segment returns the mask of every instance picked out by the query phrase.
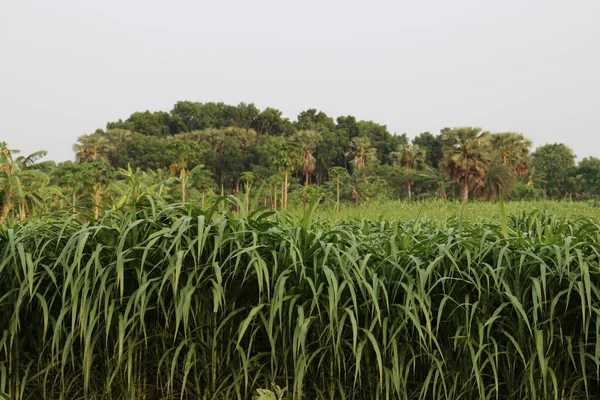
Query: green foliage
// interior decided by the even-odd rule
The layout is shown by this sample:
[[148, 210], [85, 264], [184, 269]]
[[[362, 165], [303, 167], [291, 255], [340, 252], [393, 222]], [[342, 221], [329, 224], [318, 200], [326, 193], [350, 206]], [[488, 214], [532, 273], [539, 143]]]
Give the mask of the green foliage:
[[467, 202], [469, 198], [470, 185], [475, 185], [475, 187], [483, 186], [485, 174], [485, 165], [489, 160], [490, 132], [484, 132], [481, 128], [473, 127], [459, 127], [447, 131], [441, 136], [444, 142], [443, 153], [443, 158], [440, 164], [441, 169], [447, 178], [461, 183], [461, 193], [460, 198], [461, 202]]
[[529, 201], [534, 200], [538, 200], [543, 198], [543, 192], [540, 188], [517, 181], [515, 185], [515, 191], [511, 195], [511, 199], [523, 200], [527, 200]]
[[[376, 399], [436, 399], [495, 398], [577, 399], [593, 397], [600, 389], [598, 351], [600, 344], [600, 268], [598, 264], [600, 225], [586, 218], [560, 218], [545, 212], [522, 212], [507, 216], [505, 226], [496, 220], [472, 222], [471, 210], [498, 205], [464, 204], [464, 221], [451, 218], [437, 222], [422, 216], [405, 221], [352, 219], [333, 223], [308, 213], [299, 219], [265, 210], [239, 215], [216, 212], [218, 204], [208, 208], [166, 206], [149, 198], [139, 198], [136, 208], [102, 214], [97, 221], [83, 222], [80, 218], [50, 216], [0, 228], [0, 390], [14, 399], [128, 398], [261, 399]], [[440, 202], [431, 206], [439, 208], [452, 203]]]
[[442, 134], [434, 136], [429, 132], [423, 132], [415, 137], [412, 141], [413, 145], [417, 145], [424, 150], [426, 155], [425, 159], [425, 163], [434, 168], [436, 167], [443, 156], [443, 141], [441, 138]]
[[147, 171], [172, 166], [177, 156], [172, 147], [173, 142], [196, 141], [203, 149], [188, 169], [197, 164], [203, 164], [227, 193], [239, 193], [239, 175], [245, 171], [253, 171], [266, 180], [265, 172], [280, 169], [272, 163], [283, 139], [297, 142], [303, 151], [296, 165], [281, 170], [299, 171], [288, 177], [287, 188], [299, 183], [321, 185], [329, 179], [329, 170], [333, 167], [344, 167], [350, 172], [365, 168], [369, 162], [374, 162], [382, 174], [378, 178], [389, 183], [389, 196], [418, 199], [440, 196], [440, 188], [417, 173], [390, 170], [387, 166], [406, 162], [401, 149], [418, 148], [423, 152], [416, 165], [412, 165], [410, 169], [428, 166], [433, 169], [438, 169], [450, 180], [460, 184], [460, 194], [456, 194], [454, 188], [442, 197], [458, 197], [465, 201], [469, 198], [496, 198], [499, 187], [507, 194], [513, 190], [518, 180], [544, 188], [550, 197], [561, 198], [566, 195], [581, 199], [589, 197], [593, 189], [582, 181], [591, 179], [568, 169], [569, 162], [552, 173], [538, 150], [537, 172], [533, 167], [530, 151], [533, 142], [519, 133], [507, 132], [491, 134], [487, 132], [477, 138], [482, 131], [471, 127], [443, 128], [438, 136], [425, 131], [416, 136], [410, 146], [407, 136], [389, 133], [386, 126], [372, 121], [358, 121], [354, 116], [341, 116], [335, 119], [316, 109], [301, 111], [294, 122], [284, 117], [281, 111], [270, 107], [260, 110], [253, 104], [240, 103], [236, 106], [213, 102], [203, 103], [179, 100], [169, 112], [134, 112], [127, 120], [107, 123], [107, 131], [99, 130], [92, 134], [82, 136], [74, 147], [79, 162], [104, 161], [116, 168], [125, 168], [130, 165]]
[[286, 390], [287, 389], [282, 389], [278, 386], [274, 384], [274, 391], [263, 389], [257, 389], [257, 395], [253, 397], [253, 400], [283, 400]]
[[600, 196], [600, 159], [596, 157], [586, 157], [579, 163], [577, 167], [569, 170], [569, 174], [575, 176], [580, 186], [581, 192], [594, 196]]
[[545, 182], [544, 189], [548, 196], [560, 197], [566, 194], [565, 186], [567, 179], [567, 172], [568, 168], [575, 166], [575, 156], [570, 148], [564, 144], [560, 143], [548, 144], [538, 147], [532, 155], [532, 164], [536, 172], [542, 175]]

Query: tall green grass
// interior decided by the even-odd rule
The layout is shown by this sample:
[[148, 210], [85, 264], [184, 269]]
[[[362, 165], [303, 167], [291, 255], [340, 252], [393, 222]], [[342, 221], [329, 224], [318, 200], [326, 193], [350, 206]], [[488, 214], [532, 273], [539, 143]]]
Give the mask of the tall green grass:
[[441, 224], [425, 217], [405, 222], [349, 220], [334, 223], [307, 215], [297, 219], [268, 211], [236, 214], [205, 210], [152, 206], [122, 216], [104, 215], [99, 221], [86, 223], [77, 218], [44, 217], [0, 230], [0, 391], [15, 399], [250, 399], [258, 388], [282, 387], [292, 399], [590, 399], [600, 393], [600, 225], [589, 219], [565, 219], [541, 212], [508, 215], [506, 226], [493, 220], [450, 219]]
[[[464, 205], [458, 202], [437, 200], [414, 202], [395, 200], [374, 200], [359, 203], [343, 203], [340, 212], [335, 212], [334, 204], [330, 203], [318, 210], [318, 214], [322, 217], [336, 221], [358, 218], [364, 218], [374, 220], [381, 218], [403, 221], [413, 219], [419, 214], [442, 223], [450, 218], [459, 217], [462, 213], [465, 220], [476, 222], [482, 222], [487, 219], [501, 219], [499, 203], [473, 201]], [[546, 212], [562, 217], [569, 218], [585, 216], [600, 221], [600, 203], [596, 201], [555, 201], [551, 200], [531, 201], [505, 201], [504, 206], [507, 214], [515, 214], [523, 211], [530, 212]], [[303, 208], [291, 211], [300, 216], [303, 212]]]

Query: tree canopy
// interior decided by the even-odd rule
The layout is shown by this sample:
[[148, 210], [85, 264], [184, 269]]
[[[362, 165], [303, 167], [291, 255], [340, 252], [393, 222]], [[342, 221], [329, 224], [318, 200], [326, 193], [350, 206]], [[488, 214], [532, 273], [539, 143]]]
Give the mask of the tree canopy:
[[338, 209], [340, 201], [360, 201], [377, 197], [413, 200], [436, 198], [466, 201], [471, 199], [494, 200], [500, 196], [519, 199], [540, 197], [584, 199], [600, 195], [600, 160], [594, 157], [586, 158], [577, 164], [572, 150], [564, 143], [544, 144], [532, 152], [532, 141], [519, 132], [493, 132], [474, 127], [443, 127], [438, 134], [423, 132], [411, 139], [405, 134], [391, 133], [385, 124], [360, 120], [351, 115], [332, 117], [314, 108], [300, 112], [294, 121], [284, 117], [282, 111], [271, 107], [260, 109], [251, 103], [241, 103], [236, 106], [223, 103], [180, 101], [169, 111], [137, 111], [124, 119], [107, 123], [106, 127], [80, 136], [74, 146], [74, 162], [54, 163], [42, 160], [44, 151], [23, 156], [3, 142], [0, 154], [0, 199], [3, 218], [24, 218], [35, 210], [68, 209], [89, 206], [97, 217], [103, 206], [109, 205], [131, 191], [126, 185], [135, 185], [135, 199], [146, 193], [158, 196], [166, 201], [196, 201], [212, 194], [239, 193], [241, 184], [268, 187], [261, 192], [264, 204], [286, 208], [290, 201], [304, 203], [309, 196], [335, 202]]

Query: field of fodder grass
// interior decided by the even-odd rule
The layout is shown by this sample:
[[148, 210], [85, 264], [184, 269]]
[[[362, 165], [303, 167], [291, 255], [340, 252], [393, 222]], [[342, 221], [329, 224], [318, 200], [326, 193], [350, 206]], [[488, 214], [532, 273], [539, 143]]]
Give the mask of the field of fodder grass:
[[453, 218], [442, 226], [426, 217], [402, 222], [350, 220], [332, 223], [307, 214], [299, 219], [264, 210], [244, 215], [167, 207], [143, 208], [121, 217], [108, 213], [93, 223], [74, 218], [48, 216], [0, 229], [0, 390], [14, 399], [250, 399], [258, 388], [285, 387], [288, 399], [576, 399], [597, 397], [600, 392], [600, 225], [587, 218], [564, 219], [545, 212], [509, 214], [506, 230], [495, 220], [475, 222]]
[[[335, 212], [335, 204], [328, 204], [317, 209], [318, 215], [336, 221], [359, 218], [364, 218], [372, 220], [384, 219], [401, 221], [414, 219], [419, 215], [442, 223], [451, 218], [462, 218], [469, 221], [482, 222], [489, 219], [501, 217], [498, 203], [488, 201], [482, 202], [474, 201], [464, 204], [454, 201], [432, 200], [413, 202], [398, 200], [372, 200], [358, 203], [343, 203], [339, 212]], [[505, 201], [505, 208], [507, 213], [512, 214], [523, 212], [545, 212], [560, 217], [571, 218], [588, 217], [600, 222], [600, 202], [596, 200], [582, 201], [570, 201], [540, 200], [538, 201]], [[304, 208], [299, 206], [298, 210], [291, 210], [295, 215], [302, 215]]]

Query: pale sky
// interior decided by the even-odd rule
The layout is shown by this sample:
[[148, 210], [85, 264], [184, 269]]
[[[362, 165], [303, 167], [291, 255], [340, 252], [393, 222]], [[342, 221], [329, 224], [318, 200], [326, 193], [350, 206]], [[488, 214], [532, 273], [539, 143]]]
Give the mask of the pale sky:
[[156, 0], [0, 0], [0, 140], [26, 153], [48, 149], [50, 159], [61, 161], [74, 158], [71, 148], [78, 136], [105, 127], [106, 122], [128, 117], [134, 111], [170, 110], [176, 101], [253, 102], [259, 107], [273, 106], [292, 119], [303, 109], [316, 108], [331, 116], [350, 115], [387, 125], [391, 132], [415, 135], [425, 130], [436, 134], [445, 126], [476, 125], [495, 132], [508, 131], [522, 132], [537, 144], [565, 142], [581, 157], [600, 154], [600, 0], [478, 0], [314, 1], [256, 0], [252, 1]]

